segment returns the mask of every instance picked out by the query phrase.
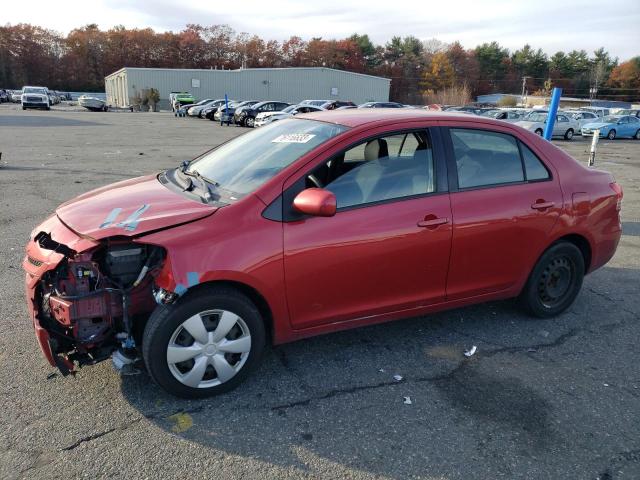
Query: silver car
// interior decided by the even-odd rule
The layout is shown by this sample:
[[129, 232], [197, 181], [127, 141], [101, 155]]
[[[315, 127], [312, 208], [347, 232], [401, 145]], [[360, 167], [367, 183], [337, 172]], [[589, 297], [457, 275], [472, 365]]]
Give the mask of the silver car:
[[564, 114], [573, 119], [578, 123], [581, 129], [585, 124], [592, 123], [598, 121], [600, 117], [595, 113], [590, 111], [582, 110], [566, 110], [558, 113]]
[[[560, 112], [556, 117], [556, 121], [553, 128], [552, 136], [557, 137], [562, 137], [566, 140], [571, 140], [576, 132], [580, 132], [580, 127], [577, 121]], [[547, 122], [548, 112], [541, 112], [533, 111], [527, 115], [520, 121], [515, 122], [515, 124], [530, 131], [542, 136]]]

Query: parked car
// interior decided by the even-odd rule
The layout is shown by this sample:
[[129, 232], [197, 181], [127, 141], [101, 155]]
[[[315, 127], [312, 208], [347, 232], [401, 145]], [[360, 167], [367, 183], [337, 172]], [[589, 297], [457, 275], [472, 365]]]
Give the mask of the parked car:
[[172, 107], [172, 111], [176, 111], [180, 108], [186, 105], [194, 105], [196, 102], [196, 98], [191, 94], [187, 92], [171, 92], [169, 96], [170, 103]]
[[596, 114], [597, 116], [602, 117], [610, 115], [610, 109], [602, 107], [580, 107], [580, 111], [581, 110], [592, 112]]
[[623, 137], [632, 138], [640, 140], [640, 119], [635, 116], [607, 116], [592, 123], [585, 124], [581, 130], [582, 136], [592, 136], [594, 131], [598, 128], [600, 137], [608, 138], [610, 140]]
[[225, 99], [208, 99], [207, 101], [201, 102], [191, 107], [187, 111], [188, 116], [197, 116], [198, 118], [202, 118], [203, 111], [207, 108], [216, 108], [225, 103]]
[[639, 118], [640, 118], [640, 109], [621, 109], [615, 113], [615, 115], [626, 116], [626, 115], [635, 116]]
[[247, 101], [242, 101], [234, 102], [229, 104], [228, 109], [224, 104], [219, 106], [212, 113], [206, 117], [214, 121], [221, 121], [219, 120], [227, 121], [227, 116], [229, 116], [231, 121], [233, 121], [234, 115], [237, 109], [241, 109], [245, 107], [249, 107], [259, 102], [255, 100], [251, 100]]
[[[533, 111], [514, 124], [533, 132], [538, 135], [542, 136], [547, 122], [548, 112]], [[552, 136], [560, 136], [567, 140], [571, 140], [576, 132], [580, 131], [579, 123], [567, 116], [562, 114], [557, 114], [555, 123], [553, 127]]]
[[523, 115], [517, 111], [513, 111], [500, 109], [494, 109], [488, 110], [480, 114], [487, 117], [505, 121], [510, 123], [514, 123], [523, 119]]
[[51, 105], [50, 101], [49, 92], [46, 87], [26, 86], [22, 90], [21, 101], [22, 109], [25, 110], [28, 108], [37, 108], [49, 110]]
[[584, 110], [563, 110], [562, 113], [568, 116], [573, 119], [579, 124], [581, 129], [585, 124], [590, 123], [597, 121], [599, 117], [598, 117], [596, 113]]
[[297, 105], [292, 105], [281, 111], [272, 111], [262, 112], [257, 115], [254, 124], [255, 127], [259, 127], [276, 121], [286, 119], [301, 113], [308, 113], [326, 110], [322, 107], [304, 103]]
[[323, 109], [328, 110], [333, 110], [346, 107], [356, 108], [357, 106], [355, 103], [348, 101], [332, 100], [334, 101], [325, 102], [324, 104], [320, 105]]
[[178, 107], [184, 109], [185, 113], [188, 113], [189, 109], [193, 107], [202, 105], [207, 104], [205, 103], [215, 100], [213, 99], [205, 99], [195, 102], [195, 101], [192, 103], [182, 104]]
[[10, 97], [8, 93], [5, 89], [0, 89], [0, 103], [10, 102]]
[[395, 102], [367, 102], [358, 106], [358, 108], [403, 108], [406, 107], [402, 104]]
[[318, 112], [277, 122], [238, 137], [179, 167], [106, 186], [66, 202], [31, 233], [23, 263], [27, 307], [43, 354], [63, 375], [110, 358], [119, 369], [141, 356], [152, 379], [169, 392], [184, 397], [205, 397], [235, 388], [258, 366], [266, 342], [278, 344], [320, 334], [516, 296], [529, 315], [552, 318], [569, 308], [580, 291], [584, 275], [604, 266], [613, 256], [621, 236], [620, 208], [623, 192], [610, 173], [585, 166], [554, 145], [512, 124], [486, 118], [401, 109], [381, 112], [373, 110]]
[[20, 90], [13, 90], [10, 97], [11, 98], [11, 102], [16, 103], [21, 103], [22, 93], [22, 91]]
[[477, 115], [482, 115], [485, 111], [495, 110], [495, 107], [482, 107], [470, 105], [464, 106], [457, 106], [445, 109], [448, 111], [455, 111], [463, 113], [469, 113]]
[[254, 125], [255, 119], [258, 114], [264, 112], [270, 112], [281, 111], [290, 105], [288, 103], [275, 101], [264, 101], [242, 109], [234, 115], [234, 122], [238, 125], [252, 128]]
[[331, 100], [329, 100], [307, 99], [300, 102], [299, 104], [308, 104], [316, 106], [321, 106], [327, 103], [331, 102]]

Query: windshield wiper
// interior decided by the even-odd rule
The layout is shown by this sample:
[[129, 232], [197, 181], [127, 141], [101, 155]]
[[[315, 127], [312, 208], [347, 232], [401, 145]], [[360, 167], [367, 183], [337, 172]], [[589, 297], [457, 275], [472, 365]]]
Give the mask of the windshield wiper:
[[201, 190], [204, 191], [204, 195], [201, 195], [201, 197], [204, 201], [208, 202], [212, 200], [218, 200], [220, 196], [213, 191], [211, 187], [219, 187], [219, 183], [213, 181], [203, 176], [196, 169], [191, 171], [182, 171], [183, 174], [189, 177], [189, 186], [185, 189], [190, 191], [194, 189], [195, 185], [193, 181], [193, 178], [197, 179]]

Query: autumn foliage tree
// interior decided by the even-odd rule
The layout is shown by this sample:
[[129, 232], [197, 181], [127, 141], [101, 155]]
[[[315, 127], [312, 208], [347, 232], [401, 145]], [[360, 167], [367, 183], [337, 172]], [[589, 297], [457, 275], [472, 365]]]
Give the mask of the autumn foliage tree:
[[424, 103], [424, 91], [433, 92], [432, 98], [450, 99], [456, 97], [456, 91], [465, 97], [492, 92], [519, 93], [523, 75], [527, 77], [526, 86], [529, 91], [543, 89], [545, 80], [551, 78], [554, 85], [562, 86], [566, 95], [588, 96], [590, 87], [597, 83], [600, 95], [610, 98], [637, 99], [640, 95], [638, 79], [638, 58], [619, 64], [602, 47], [590, 55], [585, 51], [557, 52], [549, 58], [545, 53], [528, 45], [511, 52], [496, 42], [485, 43], [473, 49], [466, 49], [458, 42], [447, 44], [435, 39], [424, 41], [412, 35], [393, 37], [383, 45], [375, 45], [367, 34], [355, 34], [343, 39], [312, 38], [307, 40], [294, 36], [281, 42], [235, 31], [228, 25], [209, 25], [189, 24], [179, 31], [157, 32], [150, 28], [130, 29], [119, 25], [105, 31], [92, 24], [75, 29], [66, 35], [41, 27], [25, 24], [0, 26], [0, 88], [19, 88], [26, 84], [44, 85], [54, 89], [77, 91], [98, 91], [104, 89], [104, 77], [125, 66], [134, 67], [222, 69], [273, 67], [326, 67], [381, 76], [391, 79], [390, 99], [406, 103]]

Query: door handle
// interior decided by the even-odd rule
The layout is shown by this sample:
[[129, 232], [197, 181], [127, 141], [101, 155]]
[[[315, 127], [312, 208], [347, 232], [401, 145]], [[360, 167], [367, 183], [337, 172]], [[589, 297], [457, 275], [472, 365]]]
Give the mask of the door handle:
[[444, 224], [448, 224], [449, 220], [450, 219], [442, 217], [444, 218], [431, 218], [420, 221], [417, 224], [418, 227], [429, 228], [434, 228], [438, 226]]
[[538, 210], [542, 210], [550, 208], [554, 206], [554, 202], [536, 202], [531, 205], [531, 208], [534, 209]]

